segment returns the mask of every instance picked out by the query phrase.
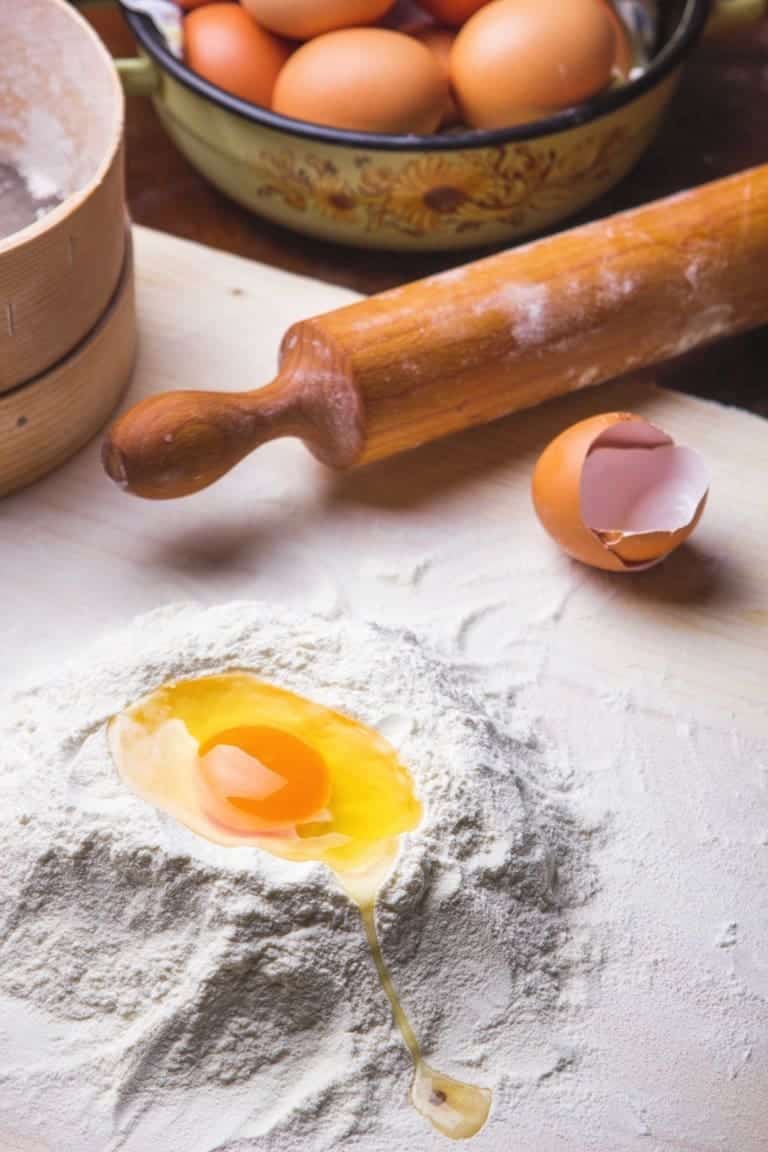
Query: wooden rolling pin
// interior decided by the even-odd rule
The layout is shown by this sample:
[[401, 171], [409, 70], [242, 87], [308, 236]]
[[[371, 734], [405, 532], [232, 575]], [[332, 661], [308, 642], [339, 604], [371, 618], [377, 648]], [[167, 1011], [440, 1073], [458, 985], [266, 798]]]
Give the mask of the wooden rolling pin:
[[340, 469], [361, 465], [560, 395], [668, 359], [709, 341], [768, 322], [768, 165], [551, 237], [293, 325], [282, 340], [279, 376], [268, 386], [248, 393], [180, 391], [148, 398], [120, 418], [106, 438], [102, 459], [109, 475], [129, 491], [154, 500], [184, 496], [210, 485], [265, 441], [284, 436], [300, 437], [322, 461]]

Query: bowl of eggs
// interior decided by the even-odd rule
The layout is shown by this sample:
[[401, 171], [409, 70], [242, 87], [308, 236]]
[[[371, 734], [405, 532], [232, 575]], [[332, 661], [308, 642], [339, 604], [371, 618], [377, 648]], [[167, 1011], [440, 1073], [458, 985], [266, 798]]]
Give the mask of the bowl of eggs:
[[[681, 68], [718, 6], [709, 0], [421, 0], [418, 5], [390, 0], [181, 0], [176, 49], [155, 19], [126, 0], [123, 7], [144, 59], [127, 75], [149, 93], [166, 130], [193, 165], [229, 196], [263, 216], [301, 232], [352, 245], [397, 250], [443, 250], [502, 244], [545, 229], [582, 209], [622, 179], [650, 143], [677, 84]], [[720, 0], [721, 9], [744, 7], [745, 0]]]

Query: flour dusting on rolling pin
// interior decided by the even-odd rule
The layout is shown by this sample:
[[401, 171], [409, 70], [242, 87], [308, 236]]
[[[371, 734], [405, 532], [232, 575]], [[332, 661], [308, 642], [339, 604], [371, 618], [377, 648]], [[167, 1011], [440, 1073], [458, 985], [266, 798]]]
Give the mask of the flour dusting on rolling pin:
[[[278, 377], [267, 387], [247, 392], [180, 391], [148, 398], [120, 418], [106, 438], [102, 460], [109, 475], [131, 493], [162, 500], [188, 495], [213, 483], [259, 445], [282, 436], [300, 437], [318, 458], [337, 469], [362, 465], [561, 395], [670, 358], [697, 345], [768, 322], [768, 298], [759, 288], [768, 259], [768, 170], [765, 166], [430, 278], [294, 325], [283, 340]], [[713, 244], [711, 227], [718, 220], [717, 243]]]

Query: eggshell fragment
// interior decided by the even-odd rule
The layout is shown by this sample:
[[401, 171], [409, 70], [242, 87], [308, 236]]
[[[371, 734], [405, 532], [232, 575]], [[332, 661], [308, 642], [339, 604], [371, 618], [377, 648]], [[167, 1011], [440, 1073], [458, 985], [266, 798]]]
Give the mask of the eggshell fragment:
[[670, 436], [638, 416], [627, 413], [607, 413], [577, 423], [556, 437], [540, 456], [534, 472], [532, 490], [534, 505], [541, 524], [568, 554], [589, 565], [614, 572], [636, 571], [651, 567], [673, 552], [694, 530], [705, 507], [710, 481], [703, 460], [692, 448], [676, 445]]

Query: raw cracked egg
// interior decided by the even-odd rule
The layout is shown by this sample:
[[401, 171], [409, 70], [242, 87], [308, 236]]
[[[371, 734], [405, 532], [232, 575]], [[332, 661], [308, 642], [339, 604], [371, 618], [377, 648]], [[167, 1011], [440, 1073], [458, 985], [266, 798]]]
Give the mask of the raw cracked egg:
[[274, 92], [273, 109], [282, 115], [331, 127], [376, 133], [428, 134], [437, 130], [445, 114], [450, 94], [445, 72], [433, 52], [410, 36], [385, 28], [353, 28], [328, 33], [304, 44], [292, 55], [280, 74]]
[[269, 106], [277, 76], [291, 53], [290, 47], [270, 32], [258, 26], [238, 3], [215, 3], [192, 10], [184, 21], [184, 47], [185, 59], [190, 68], [211, 83], [244, 100], [263, 106]]
[[533, 475], [532, 495], [538, 517], [545, 529], [569, 555], [591, 566], [617, 572], [639, 571], [650, 567], [664, 559], [690, 536], [704, 511], [710, 482], [703, 460], [692, 448], [675, 444], [671, 437], [639, 416], [626, 413], [609, 413], [587, 419], [570, 427], [553, 440], [539, 458]]
[[394, 0], [243, 0], [243, 4], [254, 19], [266, 28], [289, 38], [305, 40], [339, 28], [368, 25], [383, 17], [393, 5]]
[[477, 129], [496, 129], [539, 119], [585, 100], [610, 85], [617, 55], [617, 28], [603, 0], [493, 0], [473, 15], [459, 32], [451, 53], [451, 68], [454, 85], [465, 120]]
[[164, 685], [112, 720], [109, 730], [110, 750], [121, 776], [134, 791], [200, 835], [222, 845], [254, 845], [286, 860], [323, 862], [361, 897], [360, 885], [374, 893], [396, 856], [399, 836], [418, 825], [422, 811], [409, 773], [389, 744], [374, 731], [349, 718], [241, 671]]
[[423, 813], [411, 778], [392, 747], [377, 733], [354, 720], [241, 671], [170, 683], [161, 687], [111, 720], [108, 732], [110, 751], [121, 777], [140, 797], [170, 814], [194, 832], [222, 846], [251, 845], [290, 861], [320, 861], [330, 867], [359, 909], [375, 967], [414, 1067], [411, 1102], [436, 1130], [455, 1140], [474, 1136], [487, 1122], [492, 1098], [490, 1090], [448, 1077], [424, 1062], [414, 1029], [400, 1002], [386, 966], [376, 928], [374, 901], [396, 858], [400, 836], [417, 826]]

